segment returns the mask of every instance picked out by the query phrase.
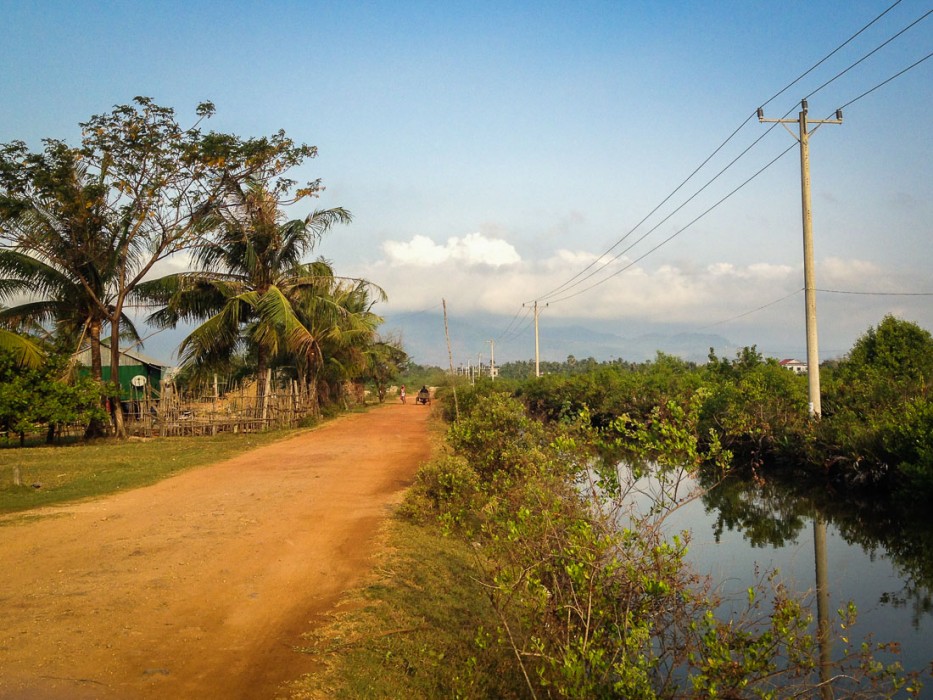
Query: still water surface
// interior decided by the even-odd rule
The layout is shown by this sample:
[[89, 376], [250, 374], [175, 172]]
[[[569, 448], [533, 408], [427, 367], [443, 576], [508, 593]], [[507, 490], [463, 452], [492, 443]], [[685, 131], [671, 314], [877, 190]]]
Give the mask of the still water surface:
[[[813, 599], [816, 586], [814, 519], [818, 517], [825, 523], [827, 573], [831, 621], [838, 627], [835, 611], [853, 600], [858, 610], [858, 621], [849, 638], [861, 639], [870, 633], [875, 641], [898, 641], [902, 647], [898, 658], [907, 670], [929, 670], [933, 655], [933, 516], [928, 510], [894, 514], [890, 508], [864, 503], [851, 507], [825, 493], [815, 500], [778, 484], [758, 484], [735, 479], [711, 488], [706, 495], [686, 503], [668, 516], [664, 525], [670, 535], [685, 530], [692, 531], [688, 559], [700, 572], [709, 574], [721, 593], [736, 602], [736, 610], [742, 607], [748, 587], [753, 586], [767, 570], [776, 569], [789, 588]], [[933, 698], [933, 680], [926, 674], [923, 697]], [[686, 481], [679, 490], [682, 495], [696, 486]]]

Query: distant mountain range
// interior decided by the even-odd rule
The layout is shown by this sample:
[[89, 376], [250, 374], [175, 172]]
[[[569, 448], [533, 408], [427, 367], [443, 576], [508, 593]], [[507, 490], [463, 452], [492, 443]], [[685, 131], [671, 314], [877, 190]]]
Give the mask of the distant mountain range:
[[[639, 362], [653, 359], [659, 351], [690, 361], [706, 362], [711, 346], [720, 357], [732, 358], [740, 348], [722, 336], [714, 334], [653, 331], [623, 335], [597, 330], [580, 322], [568, 322], [550, 319], [539, 325], [540, 359], [561, 362], [571, 354], [579, 360], [592, 357], [599, 361], [617, 359]], [[495, 343], [495, 358], [497, 364], [534, 358], [534, 330], [530, 325], [511, 339], [504, 329], [508, 327], [508, 319], [478, 316], [448, 320], [454, 366], [476, 363], [479, 354], [484, 365], [489, 363], [490, 339], [500, 338]], [[411, 357], [417, 364], [447, 367], [449, 363], [442, 316], [424, 313], [387, 315], [382, 331], [383, 335], [397, 334]]]

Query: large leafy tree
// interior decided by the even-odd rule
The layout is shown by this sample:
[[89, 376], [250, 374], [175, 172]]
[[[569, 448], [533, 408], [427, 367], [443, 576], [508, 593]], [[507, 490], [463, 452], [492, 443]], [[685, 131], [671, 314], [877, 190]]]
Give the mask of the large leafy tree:
[[933, 337], [930, 332], [911, 322], [887, 314], [876, 327], [870, 327], [856, 342], [847, 357], [840, 365], [840, 373], [856, 378], [869, 372], [881, 372], [889, 379], [899, 381], [928, 382], [933, 376]]
[[884, 481], [903, 482], [905, 493], [914, 496], [933, 492], [933, 457], [929, 437], [933, 428], [933, 395], [930, 390], [933, 377], [933, 334], [914, 323], [887, 315], [876, 327], [872, 327], [856, 341], [851, 351], [828, 376], [824, 415], [819, 436], [835, 455], [834, 466], [845, 480], [862, 485]]
[[[24, 225], [23, 212], [39, 211], [44, 202], [43, 167], [24, 167], [33, 156], [17, 141], [2, 149], [4, 158], [0, 165], [3, 193], [13, 204], [4, 215], [3, 236], [7, 245], [39, 254], [43, 261], [69, 276], [87, 292], [95, 287], [94, 273], [105, 277], [108, 294], [94, 299], [97, 314], [111, 330], [111, 377], [119, 376], [119, 342], [124, 326], [124, 315], [130, 296], [158, 262], [196, 246], [217, 220], [213, 216], [226, 191], [247, 177], [268, 184], [273, 191], [287, 190], [295, 184], [282, 174], [316, 152], [312, 147], [296, 144], [281, 131], [272, 137], [244, 140], [232, 135], [200, 132], [200, 122], [215, 112], [212, 103], [202, 103], [196, 110], [198, 119], [192, 127], [182, 128], [171, 108], [159, 106], [149, 98], [137, 97], [132, 104], [117, 106], [109, 113], [94, 116], [82, 124], [81, 147], [72, 150], [60, 142], [47, 142], [47, 146], [73, 154], [90, 180], [96, 182], [94, 205], [89, 210], [88, 239], [70, 250], [49, 243], [47, 228]], [[297, 191], [297, 196], [311, 196], [320, 186], [313, 181]], [[116, 411], [117, 433], [124, 434], [121, 411]]]
[[332, 289], [333, 271], [325, 261], [302, 262], [326, 232], [337, 224], [350, 222], [350, 213], [340, 208], [314, 211], [303, 219], [286, 220], [280, 208], [285, 190], [255, 178], [243, 183], [231, 182], [204, 223], [217, 232], [211, 240], [203, 242], [193, 253], [196, 270], [167, 276], [141, 285], [137, 291], [140, 298], [163, 306], [150, 317], [150, 322], [161, 327], [175, 327], [180, 321], [202, 321], [183, 341], [179, 352], [184, 365], [212, 369], [227, 363], [233, 355], [244, 350], [255, 357], [258, 400], [262, 404], [267, 369], [276, 358], [286, 352], [304, 362], [320, 350], [320, 337], [301, 310], [335, 307], [324, 295]]

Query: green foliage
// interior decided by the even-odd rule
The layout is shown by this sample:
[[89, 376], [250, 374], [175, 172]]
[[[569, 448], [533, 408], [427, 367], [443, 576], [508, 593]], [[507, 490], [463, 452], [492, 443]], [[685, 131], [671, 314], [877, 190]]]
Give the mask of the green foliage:
[[476, 514], [482, 504], [480, 476], [462, 456], [445, 455], [431, 460], [419, 470], [413, 488], [400, 509], [399, 515], [422, 525], [435, 520], [441, 521], [447, 531], [474, 532], [478, 524]]
[[34, 368], [40, 367], [45, 357], [44, 351], [34, 342], [28, 338], [4, 329], [0, 329], [0, 352], [10, 353], [16, 363], [23, 367]]
[[864, 372], [880, 372], [891, 381], [929, 382], [933, 377], [933, 337], [929, 332], [910, 322], [897, 319], [889, 314], [876, 327], [872, 327], [858, 339], [847, 357], [840, 365], [840, 376], [857, 381]]
[[[478, 394], [447, 436], [455, 455], [436, 460], [424, 470], [408, 497], [405, 512], [421, 522], [438, 521], [447, 533], [466, 538], [474, 545], [485, 591], [497, 621], [496, 634], [478, 633], [486, 649], [494, 643], [503, 658], [513, 658], [529, 695], [540, 697], [597, 698], [714, 697], [773, 697], [811, 691], [819, 681], [809, 611], [771, 578], [749, 592], [748, 611], [725, 622], [715, 616], [718, 603], [706, 584], [683, 561], [690, 535], [666, 537], [659, 523], [683, 500], [675, 494], [683, 472], [711, 462], [725, 466], [728, 457], [712, 436], [707, 443], [700, 439], [701, 412], [710, 392], [700, 389], [684, 405], [673, 400], [651, 412], [644, 422], [623, 415], [612, 427], [614, 436], [636, 455], [652, 458], [654, 475], [672, 487], [644, 516], [630, 509], [620, 489], [599, 488], [589, 482], [593, 456], [607, 436], [591, 426], [586, 408], [547, 426], [529, 418], [518, 401], [502, 393]], [[865, 679], [868, 697], [886, 696], [905, 686], [907, 677], [896, 667], [877, 666], [867, 648], [846, 657], [846, 675]], [[750, 363], [741, 373], [753, 371], [757, 363]]]
[[408, 387], [418, 387], [422, 386], [435, 387], [443, 386], [448, 384], [448, 375], [446, 371], [439, 367], [433, 366], [426, 366], [411, 362], [407, 362], [401, 367], [397, 377], [398, 383], [406, 385]]
[[[377, 339], [364, 351], [367, 357], [366, 368], [361, 377], [364, 381], [371, 382], [375, 390], [380, 403], [384, 401], [388, 387], [399, 375], [408, 362], [408, 357], [402, 346], [401, 341], [396, 338], [390, 338], [385, 340]], [[408, 385], [415, 386], [410, 381]]]
[[[13, 250], [4, 250], [0, 270], [10, 275], [17, 291], [42, 295], [42, 306], [20, 306], [17, 316], [42, 321], [54, 320], [75, 338], [89, 339], [94, 359], [93, 375], [99, 377], [98, 343], [101, 327], [108, 324], [115, 351], [126, 328], [136, 335], [124, 311], [131, 297], [157, 262], [181, 251], [196, 249], [201, 262], [218, 254], [213, 235], [230, 234], [228, 223], [237, 229], [231, 239], [247, 243], [254, 260], [276, 258], [276, 269], [291, 269], [331, 223], [350, 220], [342, 208], [313, 213], [300, 222], [286, 224], [285, 246], [277, 246], [277, 209], [244, 201], [245, 193], [257, 186], [275, 203], [314, 197], [322, 190], [319, 179], [300, 186], [285, 173], [317, 154], [314, 147], [295, 143], [281, 131], [269, 137], [244, 139], [231, 134], [200, 132], [200, 122], [214, 114], [214, 106], [206, 102], [196, 107], [197, 123], [182, 128], [171, 108], [163, 107], [147, 97], [137, 97], [131, 102], [82, 122], [82, 141], [77, 148], [56, 140], [46, 140], [43, 153], [31, 153], [21, 141], [0, 145], [0, 236]], [[227, 325], [215, 321], [204, 354], [216, 348], [218, 338], [231, 324], [230, 316], [249, 309], [265, 321], [252, 329], [251, 340], [261, 345], [300, 347], [308, 354], [318, 337], [307, 330], [307, 321], [283, 303], [289, 291], [276, 288], [277, 280], [266, 280], [256, 295], [230, 293], [230, 287], [215, 286], [210, 291], [237, 297], [236, 309], [227, 309]], [[239, 225], [258, 212], [266, 214], [260, 232], [253, 225], [247, 238]], [[335, 314], [353, 296], [356, 283], [349, 282], [341, 288], [341, 299], [333, 305]], [[119, 352], [111, 353], [111, 374], [116, 377]], [[122, 432], [122, 415], [117, 411], [117, 432]], [[0, 294], [14, 288], [0, 284]], [[352, 364], [342, 356], [341, 369]]]
[[927, 413], [933, 369], [933, 340], [928, 332], [911, 323], [886, 317], [876, 329], [870, 329], [856, 344], [848, 359], [823, 368], [823, 420], [811, 421], [808, 414], [807, 378], [783, 369], [776, 360], [764, 358], [754, 346], [741, 349], [733, 359], [718, 358], [711, 350], [708, 364], [700, 369], [660, 352], [655, 361], [639, 365], [605, 363], [585, 372], [564, 372], [526, 381], [512, 389], [534, 416], [554, 423], [585, 415], [590, 426], [606, 431], [607, 445], [622, 447], [611, 435], [625, 435], [630, 426], [650, 426], [663, 419], [673, 406], [684, 406], [700, 391], [704, 397], [696, 431], [700, 451], [728, 450], [756, 475], [809, 463], [814, 477], [827, 475], [850, 488], [885, 485], [918, 495], [930, 492], [933, 476], [929, 461]]
[[886, 483], [916, 496], [929, 492], [933, 481], [933, 466], [929, 454], [929, 418], [930, 388], [933, 381], [933, 336], [915, 324], [888, 316], [875, 328], [871, 328], [856, 342], [851, 353], [828, 375], [825, 384], [824, 417], [818, 430], [823, 452], [829, 454], [831, 466], [840, 479], [851, 486], [870, 486]]
[[717, 434], [711, 431], [705, 440], [701, 434], [700, 411], [710, 392], [706, 390], [699, 390], [688, 398], [686, 406], [672, 400], [665, 405], [656, 406], [648, 416], [641, 420], [633, 420], [629, 415], [624, 415], [614, 421], [607, 432], [612, 438], [615, 447], [638, 462], [649, 460], [661, 468], [682, 469], [693, 472], [706, 464], [723, 471], [730, 466], [731, 453], [722, 449]]
[[103, 419], [107, 417], [101, 407], [101, 386], [88, 378], [76, 378], [71, 381], [62, 381], [67, 359], [60, 356], [50, 356], [42, 367], [35, 369], [23, 369], [14, 356], [8, 353], [0, 353], [0, 424], [5, 430], [22, 435], [45, 429], [50, 440], [57, 426], [68, 424], [79, 424], [85, 427], [92, 419]]
[[897, 460], [899, 473], [906, 485], [902, 490], [905, 494], [913, 494], [913, 498], [922, 498], [926, 495], [933, 493], [933, 435], [933, 397], [927, 395], [909, 399], [894, 416], [880, 428], [880, 443], [891, 461]]
[[449, 430], [448, 439], [452, 447], [466, 458], [478, 474], [483, 483], [491, 482], [494, 478], [514, 479], [534, 471], [536, 464], [544, 458], [542, 451], [546, 444], [543, 426], [528, 416], [521, 404], [504, 393], [480, 396], [467, 412], [469, 417], [452, 425]]
[[807, 418], [807, 388], [806, 379], [784, 369], [774, 359], [764, 360], [754, 348], [744, 348], [733, 362], [721, 361], [711, 354], [710, 362], [706, 369], [709, 396], [703, 408], [704, 424], [716, 433], [723, 445], [756, 467], [766, 462], [789, 461], [800, 457], [802, 444], [808, 431]]
[[577, 414], [585, 407], [594, 427], [605, 427], [621, 415], [646, 417], [658, 406], [690, 394], [700, 386], [700, 377], [695, 367], [675, 357], [659, 353], [655, 361], [635, 366], [613, 363], [600, 366], [585, 373], [578, 372], [571, 375], [549, 375], [524, 383], [516, 394], [521, 397], [533, 415], [549, 420], [557, 420]]

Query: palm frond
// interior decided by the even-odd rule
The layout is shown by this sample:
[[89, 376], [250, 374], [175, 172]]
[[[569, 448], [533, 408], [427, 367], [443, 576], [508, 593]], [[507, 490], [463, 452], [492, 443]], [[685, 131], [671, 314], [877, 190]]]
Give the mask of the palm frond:
[[8, 330], [0, 329], [0, 349], [12, 353], [16, 360], [21, 366], [29, 368], [35, 368], [41, 366], [45, 358], [44, 352], [33, 342]]

